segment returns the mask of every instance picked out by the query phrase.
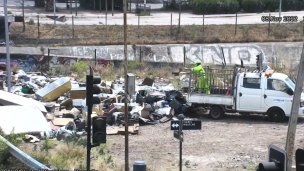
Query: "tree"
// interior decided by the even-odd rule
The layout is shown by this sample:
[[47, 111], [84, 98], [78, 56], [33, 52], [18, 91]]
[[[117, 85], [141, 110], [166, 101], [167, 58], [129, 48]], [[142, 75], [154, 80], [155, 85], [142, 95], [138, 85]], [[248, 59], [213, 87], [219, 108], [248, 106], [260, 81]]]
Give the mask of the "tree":
[[24, 6], [25, 0], [21, 0], [20, 2], [22, 6], [22, 10], [23, 22], [23, 32], [25, 32], [25, 18], [24, 20], [25, 15], [24, 12], [25, 14], [24, 10]]

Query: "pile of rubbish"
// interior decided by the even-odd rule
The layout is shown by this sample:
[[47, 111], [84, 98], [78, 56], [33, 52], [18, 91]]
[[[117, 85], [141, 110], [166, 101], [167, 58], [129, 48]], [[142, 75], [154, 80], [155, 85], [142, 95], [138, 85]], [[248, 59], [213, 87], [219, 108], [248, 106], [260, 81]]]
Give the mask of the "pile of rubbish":
[[[86, 134], [85, 130], [87, 121], [86, 90], [86, 84], [69, 77], [52, 77], [38, 73], [29, 73], [19, 70], [16, 74], [12, 76], [12, 82], [11, 93], [7, 92], [7, 88], [3, 80], [0, 85], [0, 116], [0, 127], [6, 134], [15, 133], [27, 133], [31, 143], [47, 137], [57, 138], [57, 140], [61, 140], [71, 135], [81, 136]], [[189, 106], [185, 97], [182, 92], [177, 90], [163, 79], [154, 80], [150, 78], [146, 78], [143, 80], [136, 80], [135, 93], [128, 103], [127, 116], [129, 121], [128, 126], [129, 133], [137, 134], [139, 130], [139, 124], [156, 124], [168, 122], [176, 115], [182, 113], [187, 113]], [[99, 87], [102, 93], [98, 95], [102, 103], [93, 106], [92, 117], [99, 116], [106, 116], [107, 128], [107, 134], [117, 134], [124, 133], [125, 118], [124, 95], [124, 79], [121, 77], [113, 81], [102, 81]], [[180, 79], [187, 81], [184, 77]]]

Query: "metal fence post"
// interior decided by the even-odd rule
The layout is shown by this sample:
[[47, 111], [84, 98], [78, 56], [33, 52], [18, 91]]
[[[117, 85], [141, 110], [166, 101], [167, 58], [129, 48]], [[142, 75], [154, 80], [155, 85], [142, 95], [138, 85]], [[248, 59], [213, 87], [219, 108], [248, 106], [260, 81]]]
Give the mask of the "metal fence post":
[[171, 30], [170, 34], [172, 37], [172, 12], [171, 15]]
[[140, 12], [138, 15], [138, 30], [137, 35], [139, 39], [140, 36], [140, 32], [139, 27], [140, 29]]
[[146, 163], [143, 161], [135, 161], [133, 165], [133, 171], [147, 171], [146, 168]]
[[74, 29], [74, 16], [72, 14], [72, 37], [75, 38]]
[[303, 36], [304, 34], [304, 20], [302, 21], [303, 23]]
[[269, 12], [269, 22], [268, 31], [268, 35], [270, 35], [270, 18], [271, 14]]
[[235, 36], [237, 33], [237, 12], [236, 14], [235, 27]]
[[183, 50], [183, 54], [184, 58], [183, 65], [185, 68], [186, 60], [186, 47], [184, 45]]
[[204, 19], [204, 13], [203, 16], [203, 35], [204, 33], [204, 21], [205, 17]]
[[38, 31], [38, 39], [40, 39], [40, 28], [39, 15], [37, 15], [37, 19]]
[[141, 46], [139, 46], [140, 50], [139, 55], [140, 59], [140, 63], [142, 60], [142, 50]]

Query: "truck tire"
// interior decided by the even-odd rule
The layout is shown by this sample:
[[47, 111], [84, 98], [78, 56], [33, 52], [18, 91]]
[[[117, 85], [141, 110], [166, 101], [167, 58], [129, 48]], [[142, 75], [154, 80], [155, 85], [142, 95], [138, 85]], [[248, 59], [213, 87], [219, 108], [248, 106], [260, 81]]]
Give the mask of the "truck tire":
[[209, 116], [213, 119], [217, 119], [215, 120], [222, 118], [224, 114], [223, 110], [218, 106], [215, 106], [211, 107], [211, 108], [209, 112]]
[[280, 122], [284, 121], [285, 117], [285, 114], [283, 110], [279, 108], [273, 108], [269, 110], [268, 113], [268, 117], [270, 121], [275, 122]]

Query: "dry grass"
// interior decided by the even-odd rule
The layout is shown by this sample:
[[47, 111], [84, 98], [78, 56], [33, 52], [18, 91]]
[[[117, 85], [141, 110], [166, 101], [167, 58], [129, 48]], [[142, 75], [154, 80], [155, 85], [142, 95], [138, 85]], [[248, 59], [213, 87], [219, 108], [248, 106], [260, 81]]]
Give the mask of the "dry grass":
[[[250, 25], [237, 25], [237, 34], [235, 35], [235, 25], [211, 25], [205, 26], [204, 31], [202, 25], [189, 25], [181, 26], [181, 30], [180, 34], [177, 34], [177, 26], [173, 26], [172, 33], [171, 35], [171, 26], [139, 26], [128, 26], [127, 35], [128, 33], [128, 44], [159, 44], [182, 43], [224, 43], [257, 42], [302, 41], [303, 35], [303, 22], [298, 23], [280, 24], [281, 25], [273, 24], [270, 25], [270, 32], [268, 33], [269, 28], [268, 24]], [[91, 26], [78, 26], [74, 26], [74, 38], [79, 38], [80, 40], [59, 44], [62, 45], [110, 45], [123, 44], [123, 26], [114, 25], [112, 26], [97, 25]], [[40, 24], [40, 39], [62, 39], [73, 38], [72, 26], [68, 25], [59, 25], [55, 26], [51, 25], [44, 25]], [[38, 39], [38, 26], [35, 24], [27, 24], [26, 31], [22, 33], [22, 23], [13, 23], [10, 28], [12, 40], [17, 40]]]
[[[21, 145], [20, 149], [38, 161], [46, 165], [52, 169], [71, 170], [77, 169], [82, 170], [86, 170], [86, 139], [75, 139], [71, 141], [61, 141], [46, 139], [36, 144], [32, 144], [26, 143]], [[122, 171], [123, 166], [117, 166], [112, 156], [108, 154], [107, 148], [107, 144], [105, 145], [101, 145], [98, 147], [92, 148], [91, 153], [91, 169], [106, 171]], [[8, 160], [10, 162], [5, 167], [13, 167], [11, 163], [18, 163], [19, 166], [23, 168], [27, 168], [27, 166], [23, 166], [16, 158], [12, 157]]]
[[[55, 139], [47, 139], [37, 143], [26, 143], [22, 140], [25, 138], [25, 134], [18, 134], [4, 135], [0, 128], [0, 134], [10, 142], [21, 150], [41, 163], [51, 168], [51, 169], [70, 170], [78, 169], [81, 170], [86, 170], [86, 145], [87, 141], [86, 138], [81, 138], [74, 134], [70, 136], [63, 141], [58, 141]], [[122, 166], [117, 165], [113, 158], [109, 153], [108, 148], [111, 143], [107, 143], [91, 149], [91, 169], [97, 170], [108, 171], [123, 171]], [[30, 170], [30, 168], [8, 153], [6, 145], [0, 140], [0, 170], [7, 169], [26, 169]]]

